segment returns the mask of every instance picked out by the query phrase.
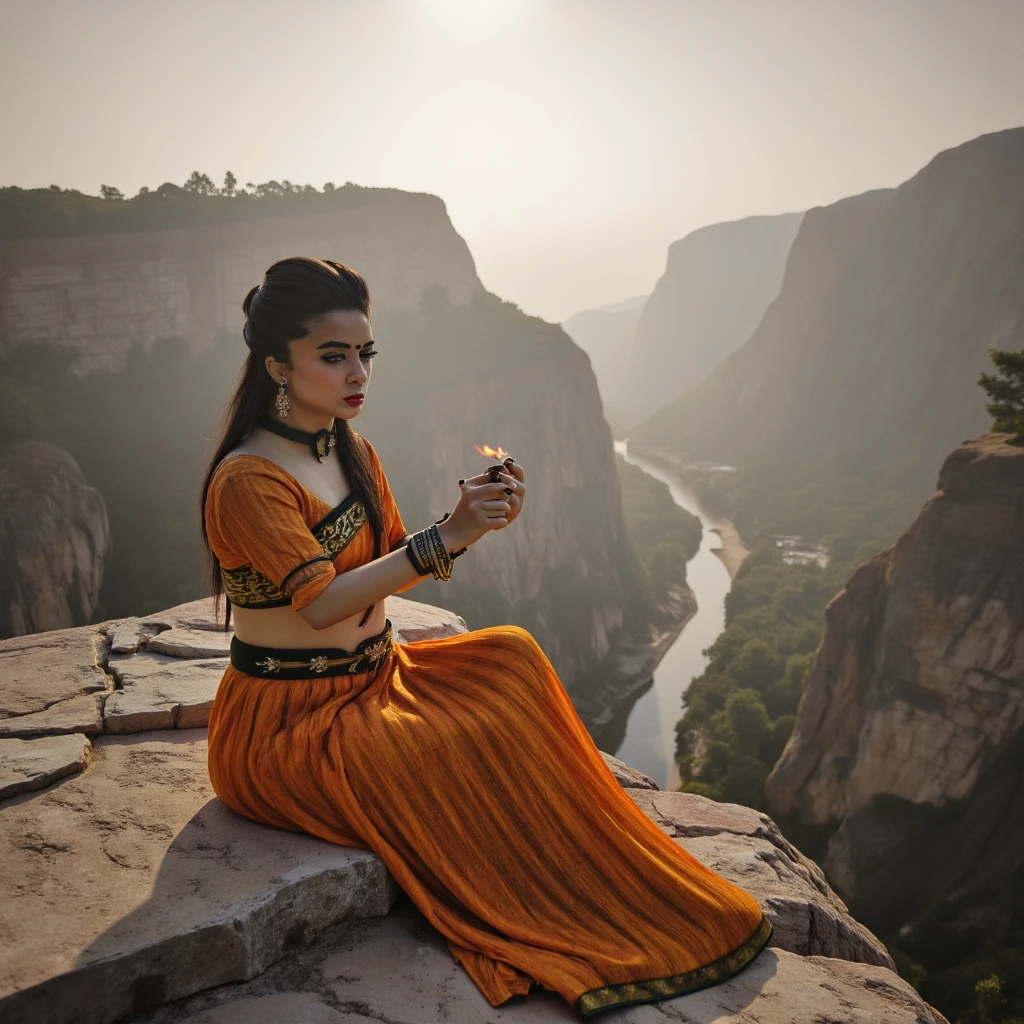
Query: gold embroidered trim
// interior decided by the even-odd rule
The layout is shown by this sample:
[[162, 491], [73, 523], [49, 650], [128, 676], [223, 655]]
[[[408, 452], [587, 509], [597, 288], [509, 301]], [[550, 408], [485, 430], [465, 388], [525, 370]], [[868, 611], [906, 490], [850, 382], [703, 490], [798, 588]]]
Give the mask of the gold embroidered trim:
[[320, 542], [325, 553], [333, 560], [351, 541], [367, 520], [367, 513], [361, 502], [357, 500], [336, 518], [317, 525], [313, 530], [313, 534]]
[[[220, 568], [225, 592], [233, 605], [240, 607], [270, 607], [291, 604], [290, 597], [268, 578], [249, 564], [231, 569]], [[324, 553], [332, 561], [347, 547], [367, 520], [367, 513], [361, 501], [355, 500], [350, 503], [343, 502], [338, 515], [329, 514], [310, 530], [320, 543]], [[298, 588], [293, 585], [289, 587], [293, 591]]]
[[690, 971], [666, 977], [606, 986], [586, 991], [575, 1000], [575, 1008], [585, 1018], [601, 1011], [629, 1004], [648, 1002], [678, 996], [728, 979], [754, 959], [771, 936], [773, 928], [768, 918], [762, 915], [759, 925], [748, 939], [733, 951], [710, 963]]
[[291, 602], [272, 581], [249, 565], [245, 565], [232, 569], [220, 568], [225, 591], [232, 604], [239, 607], [285, 605]]
[[389, 638], [382, 638], [364, 649], [358, 654], [339, 659], [330, 659], [323, 655], [318, 655], [308, 660], [283, 660], [269, 656], [256, 662], [257, 666], [270, 673], [278, 672], [282, 669], [299, 668], [306, 669], [318, 673], [323, 673], [329, 668], [334, 668], [346, 665], [350, 666], [349, 671], [353, 673], [357, 671], [360, 663], [368, 659], [373, 660], [382, 656], [389, 649]]

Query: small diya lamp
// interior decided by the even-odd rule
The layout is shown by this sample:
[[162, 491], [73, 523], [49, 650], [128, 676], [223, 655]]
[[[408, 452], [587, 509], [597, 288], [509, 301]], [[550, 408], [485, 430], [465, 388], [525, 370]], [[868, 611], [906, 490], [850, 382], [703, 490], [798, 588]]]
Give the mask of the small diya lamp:
[[500, 447], [494, 448], [488, 445], [475, 445], [477, 451], [487, 457], [504, 460], [499, 464], [489, 466], [488, 470], [490, 474], [490, 482], [501, 482], [499, 474], [503, 471], [507, 471], [509, 467], [505, 464], [512, 459], [510, 454]]

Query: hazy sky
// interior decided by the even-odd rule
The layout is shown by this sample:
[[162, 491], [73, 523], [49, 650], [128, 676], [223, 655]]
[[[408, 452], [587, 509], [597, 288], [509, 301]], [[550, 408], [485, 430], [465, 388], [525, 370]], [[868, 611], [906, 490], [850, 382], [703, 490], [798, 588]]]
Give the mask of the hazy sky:
[[1, 184], [34, 187], [56, 184], [96, 194], [105, 183], [130, 195], [168, 180], [181, 185], [196, 168], [220, 183], [229, 168], [240, 180], [387, 186], [442, 196], [456, 230], [467, 240], [486, 288], [550, 321], [651, 290], [664, 269], [667, 244], [701, 225], [745, 216], [799, 210], [908, 178], [937, 152], [987, 132], [1024, 124], [1024, 0], [339, 0], [129, 0], [0, 0]]

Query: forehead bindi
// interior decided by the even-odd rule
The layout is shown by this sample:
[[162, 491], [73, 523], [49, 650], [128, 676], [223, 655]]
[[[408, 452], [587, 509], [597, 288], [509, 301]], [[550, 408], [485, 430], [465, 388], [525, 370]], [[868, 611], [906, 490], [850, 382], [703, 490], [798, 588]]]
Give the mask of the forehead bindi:
[[324, 317], [312, 327], [309, 334], [304, 340], [312, 351], [357, 351], [364, 348], [370, 348], [373, 344], [369, 322], [362, 314], [345, 311]]

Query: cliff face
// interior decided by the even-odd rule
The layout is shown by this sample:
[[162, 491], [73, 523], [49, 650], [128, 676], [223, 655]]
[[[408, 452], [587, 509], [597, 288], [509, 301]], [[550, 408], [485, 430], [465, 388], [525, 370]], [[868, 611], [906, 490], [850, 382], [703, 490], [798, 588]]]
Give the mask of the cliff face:
[[585, 310], [562, 322], [562, 328], [589, 356], [601, 395], [605, 417], [616, 437], [621, 436], [630, 423], [626, 413], [629, 397], [626, 391], [629, 382], [625, 372], [636, 327], [648, 296], [639, 296], [611, 306]]
[[895, 190], [870, 193], [806, 213], [790, 253], [781, 291], [748, 341], [698, 385], [637, 427], [632, 436], [640, 443], [671, 446], [679, 454], [740, 464], [769, 456], [795, 461], [836, 455], [851, 463], [890, 464], [896, 459], [939, 460], [963, 438], [987, 429], [984, 397], [976, 385], [979, 373], [990, 367], [986, 348], [1018, 349], [1024, 346], [1024, 209], [1020, 184], [1024, 177], [1024, 128], [985, 136], [937, 156], [918, 174]]
[[110, 533], [104, 500], [95, 488], [88, 486], [80, 467], [65, 450], [45, 442], [28, 442], [0, 447], [0, 638], [87, 624], [95, 610], [110, 548]]
[[[861, 566], [826, 611], [826, 629], [799, 706], [795, 728], [765, 787], [772, 811], [811, 823], [839, 822], [824, 867], [836, 886], [856, 904], [898, 925], [937, 893], [992, 884], [1014, 867], [1024, 834], [1024, 800], [1007, 779], [1019, 776], [1024, 701], [1024, 447], [1009, 444], [1010, 435], [987, 434], [961, 444], [944, 462], [935, 494], [900, 541]], [[880, 802], [879, 795], [895, 796], [923, 810]], [[927, 813], [932, 808], [948, 808], [932, 820]]]
[[375, 300], [386, 306], [415, 304], [424, 288], [438, 284], [454, 303], [467, 302], [481, 287], [469, 249], [451, 225], [442, 199], [432, 195], [364, 189], [359, 202], [336, 210], [329, 195], [319, 197], [320, 211], [196, 225], [184, 228], [59, 237], [0, 239], [0, 351], [36, 341], [72, 346], [79, 354], [77, 367], [81, 372], [118, 368], [132, 342], [182, 336], [196, 352], [204, 350], [219, 331], [240, 331], [242, 298], [275, 260], [298, 254], [338, 259], [354, 267], [369, 280]]
[[631, 425], [700, 383], [714, 367], [746, 341], [757, 326], [770, 302], [778, 296], [787, 257], [804, 214], [796, 213], [777, 216], [761, 216], [703, 227], [669, 246], [666, 269], [640, 314], [631, 351], [632, 378], [624, 378], [625, 363], [620, 363], [616, 388], [625, 394], [622, 400]]

